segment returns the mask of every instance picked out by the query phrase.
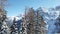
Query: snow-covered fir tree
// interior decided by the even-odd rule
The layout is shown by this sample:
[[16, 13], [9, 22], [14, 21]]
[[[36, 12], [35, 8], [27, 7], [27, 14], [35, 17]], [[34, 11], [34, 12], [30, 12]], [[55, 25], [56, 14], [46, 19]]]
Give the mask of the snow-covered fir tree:
[[14, 18], [13, 23], [12, 27], [11, 25], [11, 30], [10, 34], [18, 34], [18, 30], [17, 25], [16, 18]]
[[9, 34], [9, 26], [8, 28], [5, 18], [6, 20], [6, 11], [3, 9], [4, 10], [0, 9], [0, 34]]
[[25, 17], [22, 17], [21, 21], [23, 21], [21, 23], [20, 34], [27, 34], [27, 26], [26, 22]]

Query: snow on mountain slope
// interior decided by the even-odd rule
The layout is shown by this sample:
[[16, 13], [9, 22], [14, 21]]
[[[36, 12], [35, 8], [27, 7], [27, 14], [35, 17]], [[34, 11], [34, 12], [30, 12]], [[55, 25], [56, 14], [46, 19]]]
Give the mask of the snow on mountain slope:
[[57, 20], [56, 19], [58, 18], [60, 14], [60, 10], [56, 10], [55, 8], [51, 9], [48, 9], [44, 10], [46, 9], [41, 7], [38, 9], [40, 12], [40, 14], [47, 23], [48, 27], [48, 33], [46, 34], [55, 34], [56, 33], [55, 30], [56, 26], [54, 24], [58, 22], [56, 22]]
[[54, 19], [55, 20], [58, 16], [59, 18], [60, 11], [55, 9], [53, 11], [52, 7], [51, 9], [48, 9], [41, 7], [38, 9], [40, 11], [40, 15], [43, 16], [44, 20], [48, 21], [45, 19], [51, 20], [49, 19]]
[[17, 21], [21, 19], [21, 17], [11, 16], [7, 16], [7, 19], [6, 20], [8, 25], [11, 26], [13, 23], [14, 18], [16, 18], [16, 22]]

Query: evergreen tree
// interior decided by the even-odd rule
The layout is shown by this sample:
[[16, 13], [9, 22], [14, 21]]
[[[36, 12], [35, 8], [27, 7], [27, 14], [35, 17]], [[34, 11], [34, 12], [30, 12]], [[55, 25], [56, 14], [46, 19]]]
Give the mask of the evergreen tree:
[[17, 25], [16, 18], [14, 18], [13, 23], [13, 25], [11, 27], [11, 34], [16, 34], [17, 33], [18, 34], [18, 30]]
[[5, 18], [6, 20], [6, 11], [1, 9], [0, 10], [0, 33], [4, 34], [8, 34], [9, 32], [9, 26], [8, 28]]
[[26, 21], [25, 19], [26, 23], [25, 25], [27, 25], [27, 34], [44, 34], [42, 33], [46, 34], [45, 26], [46, 24], [44, 21], [42, 16], [40, 16], [39, 10], [36, 11], [32, 8], [28, 8], [30, 9], [26, 9], [26, 16], [25, 14]]
[[34, 13], [34, 9], [32, 8], [30, 8], [26, 10], [29, 10], [25, 12], [27, 12], [26, 21], [27, 19], [26, 23], [28, 23], [27, 26], [27, 34], [35, 34], [35, 32], [34, 28], [35, 26], [34, 27], [35, 24], [34, 18], [35, 20], [34, 15], [35, 17]]

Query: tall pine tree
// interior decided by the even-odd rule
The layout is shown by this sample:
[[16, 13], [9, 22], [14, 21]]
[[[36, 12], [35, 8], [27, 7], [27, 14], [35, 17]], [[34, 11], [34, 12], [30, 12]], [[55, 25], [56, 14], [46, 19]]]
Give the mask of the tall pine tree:
[[16, 34], [17, 33], [18, 34], [18, 30], [17, 25], [16, 18], [14, 18], [13, 23], [13, 25], [11, 27], [11, 34]]

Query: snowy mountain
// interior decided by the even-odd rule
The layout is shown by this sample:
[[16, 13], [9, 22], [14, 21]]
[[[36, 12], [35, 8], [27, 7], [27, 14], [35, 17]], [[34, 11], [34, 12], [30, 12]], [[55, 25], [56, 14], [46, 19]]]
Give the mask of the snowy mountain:
[[22, 18], [21, 17], [11, 16], [7, 16], [7, 19], [6, 20], [8, 25], [11, 26], [13, 23], [14, 18], [16, 18], [16, 21], [18, 21]]
[[[57, 27], [53, 24], [58, 23], [56, 22], [57, 20], [56, 20], [59, 16], [60, 15], [60, 8], [57, 7], [57, 8], [48, 8], [48, 9], [41, 7], [38, 10], [39, 11], [41, 16], [42, 16], [45, 22], [47, 22], [47, 25], [48, 25], [48, 33], [47, 34], [54, 34], [58, 32], [55, 32], [56, 31], [55, 28]], [[58, 8], [58, 9], [57, 9]], [[58, 9], [59, 9], [59, 10]]]

